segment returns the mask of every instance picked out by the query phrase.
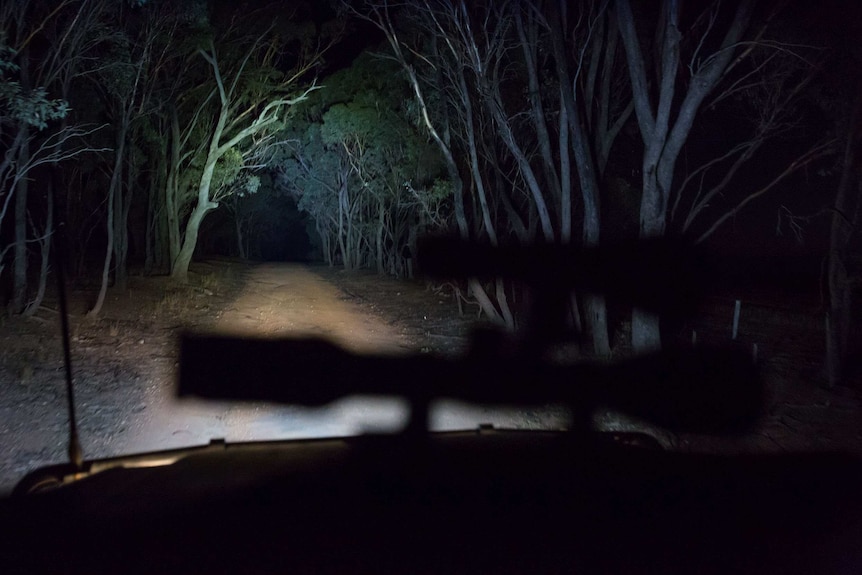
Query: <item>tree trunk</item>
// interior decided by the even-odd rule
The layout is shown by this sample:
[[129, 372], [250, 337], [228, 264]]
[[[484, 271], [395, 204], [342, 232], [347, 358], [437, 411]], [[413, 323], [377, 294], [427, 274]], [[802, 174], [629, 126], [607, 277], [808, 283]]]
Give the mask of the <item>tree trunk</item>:
[[559, 151], [561, 200], [560, 230], [562, 244], [570, 244], [572, 237], [572, 218], [573, 214], [572, 201], [572, 172], [570, 154], [568, 120], [561, 89], [560, 93], [559, 132]]
[[156, 208], [159, 185], [162, 180], [151, 171], [150, 173], [148, 194], [147, 199], [147, 210], [145, 236], [145, 255], [144, 274], [151, 275], [158, 264], [159, 238], [159, 212]]
[[207, 163], [204, 168], [199, 185], [197, 201], [186, 225], [182, 246], [172, 268], [171, 276], [174, 280], [184, 283], [188, 283], [188, 269], [196, 247], [201, 223], [206, 215], [212, 210], [218, 207], [217, 203], [210, 201], [210, 187], [217, 159], [211, 153]]
[[103, 265], [100, 290], [95, 305], [87, 314], [90, 317], [96, 317], [100, 312], [106, 296], [110, 273], [110, 265], [114, 254], [115, 244], [114, 240], [115, 228], [116, 206], [118, 197], [121, 193], [121, 179], [125, 142], [125, 138], [118, 134], [117, 141], [117, 147], [115, 151], [115, 162], [108, 193], [107, 220], [106, 228], [107, 232], [106, 251]]
[[560, 219], [564, 219], [562, 210], [560, 178], [557, 176], [549, 131], [547, 127], [541, 95], [541, 85], [537, 69], [538, 34], [536, 17], [530, 11], [526, 28], [524, 22], [522, 9], [515, 9], [515, 25], [525, 62], [528, 80], [528, 91], [532, 120], [540, 150], [545, 177], [559, 208], [561, 209]]
[[171, 275], [173, 279], [182, 283], [188, 283], [188, 270], [197, 242], [200, 225], [207, 213], [217, 207], [217, 204], [210, 202], [205, 204], [198, 203], [189, 218], [185, 231], [185, 236], [181, 250], [174, 264], [174, 268]]
[[502, 95], [500, 91], [499, 82], [494, 79], [480, 78], [480, 82], [484, 83], [484, 92], [490, 95], [486, 100], [486, 104], [489, 114], [493, 117], [500, 132], [501, 139], [515, 160], [521, 172], [521, 176], [526, 184], [532, 198], [534, 206], [539, 217], [544, 240], [551, 243], [555, 241], [555, 235], [549, 210], [541, 186], [524, 149], [519, 144], [513, 128], [504, 112]]
[[124, 187], [121, 182], [118, 193], [118, 201], [115, 207], [117, 213], [115, 217], [115, 231], [114, 236], [115, 248], [114, 252], [115, 260], [115, 287], [123, 292], [127, 287], [128, 281], [128, 220], [133, 194], [133, 183], [135, 178], [133, 162], [125, 166], [126, 183]]
[[179, 215], [179, 199], [180, 155], [181, 137], [177, 110], [172, 107], [171, 112], [171, 152], [165, 190], [165, 201], [168, 237], [169, 267], [173, 269], [181, 247], [181, 237]]
[[[27, 292], [27, 270], [28, 266], [27, 239], [27, 210], [29, 183], [29, 178], [23, 176], [18, 182], [15, 193], [15, 231], [13, 289], [11, 306], [9, 311], [14, 314], [19, 314], [23, 312], [26, 304]], [[30, 160], [29, 139], [29, 127], [24, 123], [21, 128], [26, 134], [19, 149], [18, 166], [26, 166]]]
[[155, 269], [160, 273], [169, 273], [171, 264], [170, 255], [170, 244], [168, 227], [167, 206], [164, 196], [166, 189], [164, 183], [167, 179], [167, 173], [165, 172], [161, 180], [162, 184], [156, 186], [151, 190], [157, 199], [154, 206], [153, 224], [154, 226], [154, 240], [153, 244]]
[[375, 242], [376, 252], [376, 266], [378, 275], [385, 275], [384, 252], [384, 237], [385, 215], [385, 207], [383, 201], [378, 201], [378, 218]]
[[835, 199], [831, 225], [827, 273], [829, 302], [826, 320], [826, 364], [829, 387], [844, 384], [846, 363], [849, 356], [849, 352], [852, 311], [852, 284], [846, 268], [846, 255], [854, 230], [858, 228], [862, 203], [862, 178], [859, 174], [857, 152], [862, 132], [859, 127], [859, 121], [862, 116], [862, 96], [858, 91], [849, 123], [842, 163], [842, 172]]
[[[640, 219], [639, 238], [644, 239], [664, 236], [665, 230], [667, 195], [665, 191], [669, 189], [672, 178], [665, 174], [664, 182], [658, 183], [656, 174], [657, 168], [653, 165], [643, 171], [643, 189], [640, 210]], [[641, 309], [635, 308], [632, 312], [632, 347], [638, 353], [647, 353], [661, 349], [661, 338], [660, 315]], [[647, 151], [644, 156], [648, 158], [651, 154]]]
[[[566, 49], [560, 16], [555, 2], [551, 0], [549, 4], [552, 8], [551, 38], [555, 62], [561, 85], [561, 114], [565, 114], [571, 136], [571, 149], [577, 167], [582, 199], [584, 205], [583, 228], [583, 244], [587, 247], [595, 247], [599, 245], [601, 224], [600, 217], [599, 190], [593, 157], [576, 102], [568, 62], [568, 53]], [[600, 357], [610, 356], [610, 346], [607, 325], [607, 315], [604, 297], [597, 295], [585, 296], [586, 323], [593, 343], [593, 352]]]
[[29, 303], [24, 311], [25, 316], [33, 315], [42, 303], [46, 290], [53, 231], [54, 211], [54, 190], [55, 182], [58, 178], [58, 167], [53, 165], [48, 182], [47, 205], [45, 219], [45, 225], [42, 236], [39, 242], [41, 250], [41, 260], [39, 282], [37, 292], [35, 298]]
[[234, 216], [237, 244], [239, 257], [244, 260], [248, 260], [248, 256], [244, 242], [242, 230], [242, 221], [239, 215], [235, 212]]
[[346, 181], [340, 184], [338, 196], [338, 216], [337, 237], [339, 249], [342, 257], [342, 265], [346, 271], [351, 269], [349, 237], [349, 230], [345, 219], [349, 219], [349, 214], [347, 210], [347, 186]]

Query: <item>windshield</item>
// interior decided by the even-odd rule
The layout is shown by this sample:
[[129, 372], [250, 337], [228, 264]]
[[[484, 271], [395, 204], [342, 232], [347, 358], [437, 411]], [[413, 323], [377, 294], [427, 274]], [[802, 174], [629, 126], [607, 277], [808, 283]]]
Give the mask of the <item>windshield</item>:
[[[68, 428], [59, 289], [68, 291], [71, 359], [81, 444], [88, 459], [202, 444], [216, 438], [238, 441], [338, 436], [401, 429], [407, 420], [407, 405], [390, 397], [351, 397], [317, 409], [257, 403], [229, 404], [174, 399], [180, 333], [214, 333], [260, 337], [323, 338], [359, 354], [454, 357], [472, 350], [488, 363], [528, 348], [530, 358], [558, 366], [590, 361], [604, 366], [663, 351], [731, 347], [759, 367], [768, 396], [757, 428], [731, 438], [685, 434], [603, 408], [589, 415], [598, 430], [648, 432], [666, 449], [736, 453], [860, 448], [860, 315], [862, 200], [859, 170], [860, 69], [847, 57], [859, 35], [846, 11], [806, 5], [763, 15], [740, 1], [682, 13], [678, 4], [578, 3], [578, 17], [558, 12], [563, 3], [367, 3], [271, 2], [173, 2], [51, 3], [23, 0], [3, 7], [0, 22], [0, 289], [5, 307], [0, 323], [0, 492], [37, 466], [67, 461]], [[483, 423], [522, 429], [559, 429], [572, 425], [572, 414], [557, 404], [496, 408], [445, 401], [431, 409], [431, 430], [472, 428]], [[629, 247], [669, 236], [717, 257], [645, 260]], [[564, 247], [581, 259], [472, 253], [467, 245]], [[419, 258], [420, 238], [445, 234], [458, 240], [433, 263]], [[495, 335], [474, 341], [473, 324]]]

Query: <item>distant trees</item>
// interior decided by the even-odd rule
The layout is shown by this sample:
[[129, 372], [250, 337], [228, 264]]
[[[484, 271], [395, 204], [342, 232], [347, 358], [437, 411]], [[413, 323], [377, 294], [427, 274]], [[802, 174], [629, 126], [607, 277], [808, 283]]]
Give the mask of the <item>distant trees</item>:
[[286, 144], [277, 165], [280, 183], [297, 199], [298, 206], [313, 218], [324, 256], [331, 264], [338, 259], [346, 268], [373, 267], [381, 273], [403, 276], [408, 274], [408, 259], [418, 233], [441, 226], [439, 205], [448, 195], [448, 186], [439, 181], [444, 168], [437, 151], [410, 120], [412, 99], [395, 63], [364, 52], [350, 67], [328, 76], [322, 89], [306, 102], [296, 107], [291, 126], [279, 136]]

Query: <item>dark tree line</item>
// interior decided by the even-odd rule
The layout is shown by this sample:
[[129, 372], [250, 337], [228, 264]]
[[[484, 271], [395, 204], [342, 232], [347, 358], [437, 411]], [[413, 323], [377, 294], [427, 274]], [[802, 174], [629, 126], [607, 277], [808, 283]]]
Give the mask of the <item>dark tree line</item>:
[[[455, 227], [463, 237], [483, 238], [490, 242], [543, 240], [589, 245], [618, 240], [627, 232], [645, 238], [680, 233], [703, 243], [743, 208], [769, 192], [778, 193], [794, 175], [834, 155], [837, 141], [831, 126], [812, 126], [804, 109], [828, 52], [823, 45], [796, 41], [801, 23], [785, 14], [780, 3], [745, 1], [694, 6], [671, 0], [657, 6], [617, 2], [489, 1], [430, 0], [418, 3], [365, 2], [356, 12], [380, 28], [414, 93], [420, 120], [443, 156], [451, 184]], [[609, 353], [607, 309], [603, 300], [588, 296], [572, 302], [576, 318], [582, 315], [597, 355]], [[511, 324], [509, 286], [470, 284], [469, 290], [490, 317]], [[660, 346], [660, 319], [635, 309], [632, 314], [632, 344], [637, 351]], [[733, 125], [711, 134], [698, 125], [716, 118], [733, 119]], [[771, 166], [752, 175], [752, 163]]]

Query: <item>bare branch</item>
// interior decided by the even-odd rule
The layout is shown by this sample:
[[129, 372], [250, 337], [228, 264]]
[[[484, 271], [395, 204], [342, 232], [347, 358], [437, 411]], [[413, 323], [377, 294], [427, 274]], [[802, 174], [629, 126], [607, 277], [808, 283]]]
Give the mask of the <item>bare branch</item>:
[[[676, 192], [676, 198], [671, 213], [671, 220], [675, 218], [676, 212], [687, 187], [695, 178], [699, 178], [701, 183], [690, 208], [683, 226], [683, 230], [688, 229], [692, 222], [701, 211], [708, 206], [712, 199], [723, 191], [738, 170], [754, 153], [765, 140], [761, 137], [756, 137], [738, 144], [725, 153], [706, 162], [687, 176]], [[722, 163], [729, 158], [738, 154], [739, 155], [728, 170], [726, 170], [724, 178], [704, 196], [702, 196], [703, 186], [703, 180], [707, 172], [712, 168]]]
[[696, 243], [701, 243], [713, 234], [721, 225], [734, 216], [748, 204], [765, 194], [793, 173], [813, 162], [834, 152], [834, 146], [838, 140], [833, 138], [814, 146], [802, 154], [769, 182], [757, 190], [749, 194], [732, 209], [719, 218], [703, 233], [697, 238]]

